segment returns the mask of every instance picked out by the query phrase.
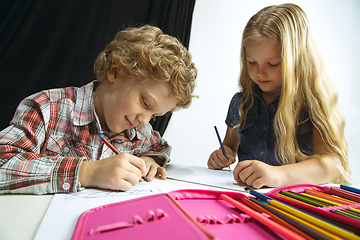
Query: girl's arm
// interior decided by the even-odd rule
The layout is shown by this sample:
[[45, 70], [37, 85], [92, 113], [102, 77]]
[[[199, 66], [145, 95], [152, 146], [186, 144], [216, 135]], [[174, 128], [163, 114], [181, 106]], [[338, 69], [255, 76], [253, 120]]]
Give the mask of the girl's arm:
[[218, 149], [213, 152], [210, 156], [208, 160], [208, 167], [211, 169], [221, 169], [229, 166], [235, 162], [236, 161], [235, 159], [237, 154], [237, 150], [239, 143], [239, 139], [235, 129], [228, 127], [227, 126], [227, 130], [223, 143], [225, 150], [228, 159], [226, 159], [223, 153], [221, 148]]
[[313, 126], [313, 132], [314, 154], [324, 156], [324, 161], [314, 157], [297, 163], [280, 166], [272, 166], [256, 160], [249, 160], [240, 162], [236, 167], [234, 171], [234, 177], [236, 181], [245, 183], [255, 188], [261, 188], [262, 186], [275, 187], [304, 183], [315, 184], [324, 184], [334, 180], [339, 177], [341, 173], [338, 166], [341, 162], [339, 157], [331, 151], [330, 147], [326, 145], [322, 139], [320, 132]]

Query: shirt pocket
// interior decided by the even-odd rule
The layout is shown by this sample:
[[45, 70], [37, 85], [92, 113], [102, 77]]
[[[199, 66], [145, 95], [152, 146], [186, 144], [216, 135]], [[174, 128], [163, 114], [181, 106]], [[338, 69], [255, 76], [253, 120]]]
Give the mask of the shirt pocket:
[[45, 154], [49, 156], [70, 157], [85, 157], [88, 159], [90, 159], [92, 148], [89, 146], [83, 144], [79, 141], [75, 139], [65, 137], [61, 136], [52, 136], [49, 140], [45, 150]]
[[241, 153], [245, 153], [249, 151], [255, 146], [256, 130], [256, 126], [255, 121], [256, 123], [256, 118], [248, 118], [246, 122], [246, 124], [244, 128], [240, 130], [240, 134], [239, 132], [240, 138], [239, 150]]

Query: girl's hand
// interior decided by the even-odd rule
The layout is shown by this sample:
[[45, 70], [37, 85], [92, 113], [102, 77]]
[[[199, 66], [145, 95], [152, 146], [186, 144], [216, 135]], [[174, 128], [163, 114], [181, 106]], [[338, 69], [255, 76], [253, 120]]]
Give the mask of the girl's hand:
[[260, 161], [256, 160], [246, 160], [238, 163], [233, 172], [234, 178], [237, 182], [243, 182], [252, 187], [258, 189], [264, 186], [271, 187], [276, 187], [281, 186], [285, 176], [281, 169], [281, 167], [277, 166], [272, 166]]
[[228, 155], [227, 154], [228, 159], [225, 157], [221, 149], [217, 149], [219, 150], [214, 151], [210, 156], [207, 163], [208, 167], [211, 169], [217, 170], [222, 169], [226, 167], [228, 167], [236, 161], [235, 158]]
[[166, 170], [162, 167], [151, 157], [139, 157], [145, 162], [147, 171], [147, 175], [145, 175], [148, 181], [152, 181], [153, 180], [155, 176], [158, 177], [159, 177], [163, 180], [166, 180]]
[[125, 153], [121, 153], [112, 157], [96, 161], [83, 161], [80, 166], [78, 180], [82, 186], [87, 187], [96, 187], [104, 189], [117, 190], [127, 191], [134, 185], [138, 183], [142, 176], [145, 176], [147, 172], [147, 168], [145, 162], [141, 159], [137, 157], [130, 154]]

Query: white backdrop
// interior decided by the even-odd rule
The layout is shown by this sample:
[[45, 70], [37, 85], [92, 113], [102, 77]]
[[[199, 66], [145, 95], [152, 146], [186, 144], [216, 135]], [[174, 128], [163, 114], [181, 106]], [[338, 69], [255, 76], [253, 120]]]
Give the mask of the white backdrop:
[[[238, 91], [237, 82], [239, 74], [240, 39], [244, 28], [249, 18], [265, 6], [286, 3], [282, 1], [258, 0], [247, 1], [233, 0], [196, 0], [193, 19], [189, 49], [198, 70], [197, 87], [194, 93], [200, 97], [194, 100], [191, 108], [174, 113], [164, 136], [173, 148], [171, 162], [177, 164], [206, 166], [207, 160], [211, 152], [218, 148], [219, 144], [214, 129], [215, 124], [218, 128], [222, 139], [226, 130], [225, 119], [229, 103], [234, 93]], [[328, 73], [338, 89], [340, 106], [345, 115], [346, 121], [345, 133], [349, 148], [349, 162], [356, 185], [360, 185], [360, 161], [358, 152], [360, 148], [360, 93], [360, 76], [359, 72], [360, 64], [360, 0], [298, 0], [292, 2], [300, 6], [306, 13], [310, 22], [312, 34], [323, 56]]]

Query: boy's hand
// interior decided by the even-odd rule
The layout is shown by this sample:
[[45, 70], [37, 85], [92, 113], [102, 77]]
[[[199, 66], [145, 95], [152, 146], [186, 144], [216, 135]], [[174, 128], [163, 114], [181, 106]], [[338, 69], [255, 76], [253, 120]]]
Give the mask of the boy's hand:
[[233, 172], [234, 178], [237, 182], [243, 182], [252, 187], [258, 189], [264, 186], [271, 187], [276, 187], [281, 186], [283, 177], [284, 175], [281, 170], [280, 166], [272, 166], [260, 161], [256, 160], [246, 160], [238, 163]]
[[80, 167], [79, 175], [78, 179], [81, 185], [85, 187], [98, 187], [103, 189], [118, 190], [127, 191], [134, 185], [138, 183], [142, 176], [146, 176], [147, 170], [145, 162], [141, 159], [137, 157], [130, 154], [125, 153], [121, 153], [112, 157], [96, 161], [83, 161]]
[[166, 180], [166, 170], [157, 163], [152, 157], [148, 157], [144, 156], [145, 157], [139, 157], [145, 162], [147, 171], [147, 175], [145, 175], [148, 181], [152, 181], [156, 175], [157, 178], [158, 177], [159, 177], [163, 180]]
[[236, 160], [235, 158], [228, 155], [227, 154], [228, 159], [225, 157], [221, 149], [218, 149], [211, 154], [208, 160], [207, 164], [210, 169], [216, 169], [214, 170], [222, 169], [229, 166], [235, 162]]

